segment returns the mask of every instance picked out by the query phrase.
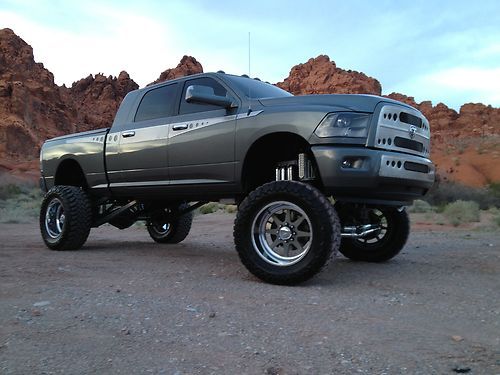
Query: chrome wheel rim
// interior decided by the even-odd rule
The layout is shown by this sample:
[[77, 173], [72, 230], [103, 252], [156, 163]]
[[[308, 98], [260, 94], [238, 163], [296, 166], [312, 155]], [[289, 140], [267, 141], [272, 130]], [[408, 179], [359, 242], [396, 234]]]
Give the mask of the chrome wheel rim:
[[152, 226], [159, 236], [165, 236], [170, 232], [171, 228], [171, 227], [170, 223], [154, 223]]
[[269, 204], [262, 208], [255, 217], [251, 229], [252, 242], [255, 250], [262, 259], [268, 263], [277, 266], [290, 266], [297, 263], [306, 256], [310, 249], [313, 238], [313, 232], [311, 222], [307, 214], [298, 206], [290, 202], [284, 201], [277, 201]]
[[58, 239], [61, 235], [64, 229], [65, 221], [65, 214], [62, 202], [58, 198], [54, 198], [49, 204], [46, 211], [45, 218], [45, 226], [47, 234], [53, 239]]
[[385, 214], [379, 210], [375, 209], [370, 211], [370, 222], [379, 226], [379, 230], [368, 236], [364, 238], [359, 238], [354, 241], [363, 246], [368, 248], [378, 246], [380, 242], [384, 240], [388, 234], [389, 230], [389, 225], [388, 220]]

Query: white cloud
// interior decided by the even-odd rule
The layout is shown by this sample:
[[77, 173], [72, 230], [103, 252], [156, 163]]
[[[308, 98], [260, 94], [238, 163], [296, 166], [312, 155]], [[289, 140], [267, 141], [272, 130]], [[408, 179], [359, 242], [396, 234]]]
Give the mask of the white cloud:
[[500, 107], [500, 68], [464, 67], [457, 67], [441, 70], [419, 76], [390, 88], [386, 93], [395, 92], [410, 93], [419, 101], [432, 99], [434, 105], [446, 98], [444, 103], [458, 110], [461, 105], [468, 102], [479, 102], [497, 107]]
[[81, 16], [88, 17], [88, 23], [83, 31], [63, 29], [39, 23], [20, 14], [0, 10], [0, 24], [11, 28], [34, 48], [35, 61], [44, 63], [45, 67], [54, 73], [56, 83], [70, 85], [75, 81], [88, 75], [101, 72], [107, 75], [117, 75], [121, 70], [125, 70], [142, 86], [154, 80], [166, 68], [175, 67], [182, 56], [177, 51], [176, 36], [166, 23], [161, 23], [132, 11], [112, 9], [99, 5], [93, 5], [87, 3], [85, 9], [86, 14]]

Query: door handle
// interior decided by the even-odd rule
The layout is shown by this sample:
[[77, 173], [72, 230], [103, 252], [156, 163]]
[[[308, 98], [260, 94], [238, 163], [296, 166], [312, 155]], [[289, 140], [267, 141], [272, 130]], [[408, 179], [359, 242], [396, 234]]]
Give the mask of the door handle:
[[173, 125], [172, 128], [174, 131], [183, 130], [187, 129], [188, 127], [188, 125], [186, 124], [179, 124], [177, 125]]
[[135, 136], [135, 131], [125, 131], [121, 133], [123, 138], [126, 138]]

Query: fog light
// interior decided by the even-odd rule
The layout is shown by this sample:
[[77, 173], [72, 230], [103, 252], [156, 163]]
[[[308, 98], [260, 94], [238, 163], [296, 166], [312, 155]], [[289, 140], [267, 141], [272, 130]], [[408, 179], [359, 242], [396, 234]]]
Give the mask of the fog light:
[[345, 158], [342, 162], [342, 168], [347, 169], [358, 169], [362, 167], [363, 163], [363, 158]]

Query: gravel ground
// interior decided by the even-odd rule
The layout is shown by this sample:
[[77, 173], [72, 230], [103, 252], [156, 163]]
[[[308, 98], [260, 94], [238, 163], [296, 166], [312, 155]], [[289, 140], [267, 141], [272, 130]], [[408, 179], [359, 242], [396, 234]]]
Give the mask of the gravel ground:
[[273, 286], [261, 282], [249, 274], [239, 262], [232, 240], [232, 214], [196, 216], [192, 234], [180, 245], [157, 245], [150, 240], [144, 228], [136, 226], [124, 231], [105, 226], [93, 231], [84, 249], [76, 252], [51, 252], [43, 246], [35, 224], [1, 224], [0, 230], [0, 374], [88, 373], [221, 374], [450, 374], [456, 373], [500, 374], [500, 235], [494, 232], [415, 229], [403, 253], [386, 264], [366, 264], [353, 262], [339, 256], [323, 273], [306, 284], [296, 287]]

